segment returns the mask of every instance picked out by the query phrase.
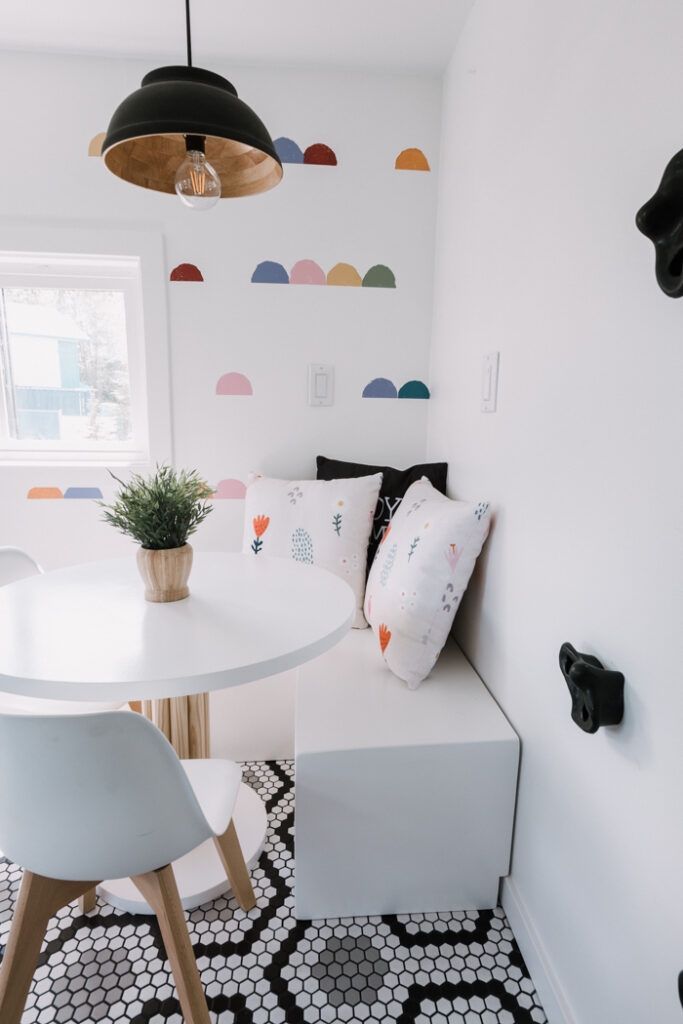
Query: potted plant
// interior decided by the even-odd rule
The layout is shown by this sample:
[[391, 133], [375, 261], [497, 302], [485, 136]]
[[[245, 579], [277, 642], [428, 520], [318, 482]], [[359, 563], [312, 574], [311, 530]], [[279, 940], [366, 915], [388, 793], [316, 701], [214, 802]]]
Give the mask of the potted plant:
[[137, 565], [145, 585], [145, 599], [154, 602], [170, 602], [180, 600], [189, 595], [188, 580], [192, 564], [193, 551], [187, 540], [213, 508], [205, 500], [211, 493], [211, 488], [195, 471], [178, 473], [169, 466], [157, 466], [155, 473], [147, 478], [135, 473], [127, 484], [111, 474], [121, 488], [112, 504], [98, 502], [104, 509], [104, 520], [140, 544], [137, 554]]

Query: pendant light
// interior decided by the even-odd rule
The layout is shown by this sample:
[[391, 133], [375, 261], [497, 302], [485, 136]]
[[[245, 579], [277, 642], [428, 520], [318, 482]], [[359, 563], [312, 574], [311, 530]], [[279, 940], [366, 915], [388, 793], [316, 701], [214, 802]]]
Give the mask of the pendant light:
[[122, 102], [112, 116], [102, 147], [103, 159], [108, 169], [122, 179], [145, 188], [177, 194], [186, 205], [196, 209], [210, 208], [221, 198], [252, 195], [272, 189], [282, 178], [282, 166], [268, 131], [253, 110], [239, 98], [233, 85], [219, 74], [192, 66], [189, 0], [185, 0], [187, 49], [187, 66], [172, 66], [155, 69], [144, 76], [140, 87]]

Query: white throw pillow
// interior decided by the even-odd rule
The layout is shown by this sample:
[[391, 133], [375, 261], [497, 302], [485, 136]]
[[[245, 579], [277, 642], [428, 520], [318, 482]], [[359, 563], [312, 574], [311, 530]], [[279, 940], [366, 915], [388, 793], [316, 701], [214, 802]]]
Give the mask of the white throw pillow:
[[366, 618], [378, 636], [380, 650], [390, 670], [414, 689], [428, 676], [446, 641], [457, 609], [489, 530], [490, 516], [488, 503], [473, 504], [449, 499], [439, 493], [425, 477], [409, 487], [377, 551], [367, 583], [365, 607]]
[[292, 481], [256, 476], [249, 477], [246, 494], [243, 551], [258, 557], [271, 555], [290, 558], [326, 569], [348, 582], [354, 592], [357, 608], [353, 626], [360, 629], [367, 625], [363, 613], [363, 604], [368, 543], [382, 478], [381, 473], [370, 476], [327, 481], [307, 480]]

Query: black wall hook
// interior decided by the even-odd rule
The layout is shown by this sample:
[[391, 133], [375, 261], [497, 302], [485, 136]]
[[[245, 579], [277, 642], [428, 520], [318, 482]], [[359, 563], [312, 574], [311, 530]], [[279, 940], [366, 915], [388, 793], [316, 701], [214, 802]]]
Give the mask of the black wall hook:
[[594, 733], [602, 726], [619, 724], [623, 718], [624, 704], [623, 696], [624, 684], [624, 677], [622, 673], [605, 669], [597, 658], [576, 651], [570, 643], [564, 643], [560, 649], [559, 658], [560, 667], [565, 678], [572, 700], [572, 720], [585, 732]]

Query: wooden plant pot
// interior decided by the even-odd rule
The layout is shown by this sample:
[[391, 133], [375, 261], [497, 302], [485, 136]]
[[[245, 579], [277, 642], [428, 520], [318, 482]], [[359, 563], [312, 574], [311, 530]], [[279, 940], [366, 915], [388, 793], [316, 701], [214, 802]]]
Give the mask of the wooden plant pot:
[[137, 553], [137, 565], [145, 586], [144, 598], [151, 602], [173, 602], [186, 598], [190, 592], [187, 584], [192, 564], [193, 550], [189, 543], [182, 546], [168, 549], [155, 550], [140, 548]]

